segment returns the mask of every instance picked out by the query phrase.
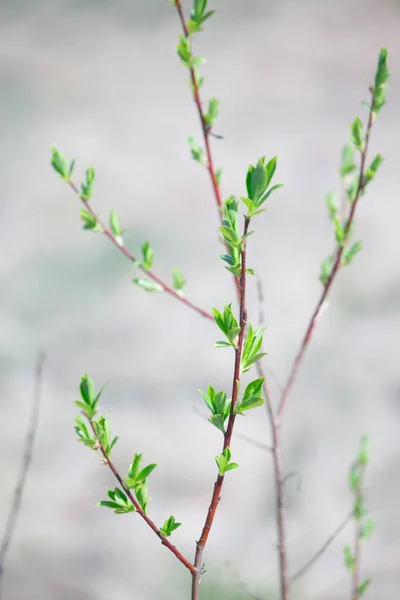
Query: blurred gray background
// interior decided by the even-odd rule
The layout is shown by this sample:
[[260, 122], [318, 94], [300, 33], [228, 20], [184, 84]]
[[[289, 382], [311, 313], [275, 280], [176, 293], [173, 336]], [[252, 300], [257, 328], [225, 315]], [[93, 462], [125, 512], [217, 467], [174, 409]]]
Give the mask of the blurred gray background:
[[[188, 599], [190, 576], [135, 515], [118, 516], [95, 505], [115, 483], [96, 456], [75, 442], [73, 424], [79, 379], [86, 370], [99, 385], [109, 382], [101, 407], [111, 415], [112, 430], [122, 436], [114, 454], [121, 471], [126, 471], [134, 452], [143, 452], [145, 461], [160, 463], [150, 480], [151, 514], [159, 525], [172, 513], [184, 524], [174, 535], [174, 543], [191, 558], [205, 516], [215, 476], [214, 456], [220, 451], [220, 434], [193, 410], [204, 410], [196, 388], [231, 389], [232, 354], [211, 347], [218, 334], [215, 327], [165, 294], [147, 294], [130, 283], [137, 272], [102, 236], [81, 230], [79, 201], [48, 165], [52, 143], [76, 162], [77, 183], [88, 165], [95, 166], [97, 175], [93, 205], [105, 219], [111, 207], [119, 212], [129, 248], [137, 254], [145, 239], [156, 249], [155, 273], [170, 281], [172, 268], [179, 267], [187, 278], [187, 295], [206, 309], [234, 300], [233, 280], [218, 259], [217, 216], [207, 174], [191, 159], [185, 138], [190, 134], [201, 140], [197, 114], [174, 48], [181, 29], [173, 7], [168, 0], [2, 0], [0, 8], [1, 231], [0, 276], [1, 345], [0, 528], [5, 520], [19, 465], [31, 399], [36, 349], [47, 350], [41, 418], [32, 469], [5, 574], [5, 599]], [[371, 435], [373, 459], [366, 478], [368, 503], [377, 527], [363, 554], [363, 572], [374, 579], [369, 599], [398, 598], [400, 541], [400, 360], [399, 201], [400, 3], [394, 0], [280, 0], [213, 0], [209, 6], [218, 10], [194, 45], [197, 55], [206, 56], [204, 98], [215, 95], [222, 101], [217, 130], [225, 139], [212, 141], [216, 164], [223, 169], [223, 194], [243, 194], [246, 167], [263, 155], [280, 157], [275, 181], [285, 183], [258, 220], [249, 247], [249, 261], [263, 281], [268, 373], [273, 374], [275, 394], [284, 382], [320, 290], [318, 265], [332, 250], [332, 234], [323, 198], [328, 191], [341, 191], [337, 172], [341, 148], [347, 140], [349, 124], [356, 114], [362, 117], [380, 46], [389, 46], [392, 78], [387, 104], [373, 132], [371, 152], [382, 152], [386, 162], [360, 207], [355, 231], [365, 247], [353, 266], [341, 272], [290, 399], [284, 431], [287, 471], [299, 473], [287, 483], [290, 563], [292, 573], [322, 544], [351, 508], [346, 473], [364, 431]], [[229, 475], [204, 559], [208, 570], [202, 584], [204, 600], [249, 598], [225, 563], [229, 560], [251, 591], [268, 600], [277, 598], [277, 566], [271, 462], [268, 454], [237, 437], [232, 450], [241, 468]], [[295, 586], [293, 597], [330, 600], [349, 597], [350, 583], [341, 558], [344, 545], [354, 540], [350, 525], [314, 568]], [[239, 421], [237, 431], [268, 444], [270, 433], [264, 408]], [[254, 280], [249, 291], [250, 319], [257, 322], [259, 308]]]

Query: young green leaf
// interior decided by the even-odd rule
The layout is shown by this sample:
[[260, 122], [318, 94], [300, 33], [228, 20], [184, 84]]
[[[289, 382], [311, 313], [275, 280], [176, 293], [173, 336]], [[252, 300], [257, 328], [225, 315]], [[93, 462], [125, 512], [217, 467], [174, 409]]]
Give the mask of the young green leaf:
[[206, 166], [207, 162], [207, 160], [203, 149], [195, 142], [194, 138], [190, 136], [188, 139], [188, 141], [192, 157], [194, 160], [203, 166]]
[[82, 209], [80, 214], [82, 219], [84, 223], [83, 228], [87, 230], [90, 230], [94, 232], [104, 232], [104, 231], [103, 227], [99, 224], [96, 217], [91, 213], [88, 210]]
[[343, 179], [349, 174], [353, 172], [357, 167], [354, 160], [354, 151], [352, 146], [346, 144], [343, 148], [341, 157], [340, 174], [341, 178]]
[[216, 97], [212, 97], [209, 101], [208, 110], [208, 112], [203, 115], [204, 120], [209, 129], [210, 128], [213, 127], [218, 117], [219, 111], [219, 101]]
[[73, 160], [70, 167], [67, 160], [54, 146], [51, 150], [52, 153], [51, 164], [57, 173], [64, 179], [68, 179], [72, 173], [73, 168], [74, 164]]
[[178, 291], [182, 291], [184, 287], [186, 282], [180, 270], [174, 268], [173, 273], [173, 288]]
[[161, 292], [163, 291], [163, 287], [159, 284], [151, 280], [147, 279], [136, 278], [132, 282], [143, 289], [148, 292]]
[[93, 167], [89, 167], [86, 171], [86, 179], [81, 185], [81, 196], [84, 201], [87, 202], [90, 198], [93, 192], [93, 186], [95, 178], [95, 171]]
[[146, 270], [150, 270], [153, 265], [153, 262], [155, 254], [154, 250], [151, 248], [150, 244], [147, 240], [142, 246], [141, 248], [143, 260], [143, 262], [139, 264]]
[[374, 88], [373, 114], [377, 115], [385, 104], [386, 102], [386, 90], [387, 82], [390, 76], [387, 65], [387, 58], [388, 52], [386, 48], [382, 48], [379, 55], [378, 62], [377, 70], [375, 75]]
[[357, 591], [357, 598], [361, 598], [369, 587], [371, 583], [371, 579], [366, 579], [358, 586]]
[[111, 210], [110, 215], [109, 221], [111, 230], [113, 234], [116, 238], [121, 236], [121, 232], [119, 218], [115, 210]]
[[363, 126], [361, 121], [357, 116], [353, 122], [351, 126], [351, 139], [355, 147], [359, 152], [363, 152], [364, 148], [364, 143], [362, 137], [362, 130]]
[[175, 517], [171, 515], [164, 523], [160, 530], [162, 537], [169, 537], [173, 532], [174, 531], [181, 526], [181, 523], [177, 522], [176, 523]]

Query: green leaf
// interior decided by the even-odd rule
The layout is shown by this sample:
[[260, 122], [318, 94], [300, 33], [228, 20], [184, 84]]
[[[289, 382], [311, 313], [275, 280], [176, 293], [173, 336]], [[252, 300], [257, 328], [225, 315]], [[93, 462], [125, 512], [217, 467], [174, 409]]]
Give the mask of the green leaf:
[[147, 241], [142, 245], [141, 250], [143, 259], [143, 263], [141, 263], [141, 266], [146, 270], [150, 270], [153, 265], [153, 262], [155, 254], [154, 250], [151, 248], [150, 243]]
[[370, 445], [369, 438], [367, 435], [363, 435], [361, 439], [361, 444], [360, 451], [358, 459], [360, 465], [364, 466], [368, 465], [370, 458]]
[[95, 171], [93, 167], [89, 167], [86, 171], [86, 179], [81, 185], [81, 196], [84, 201], [87, 202], [91, 196], [93, 192], [93, 186], [95, 178]]
[[204, 120], [206, 124], [209, 128], [213, 127], [218, 117], [219, 111], [219, 101], [216, 97], [212, 97], [209, 101], [208, 110], [208, 112], [203, 115]]
[[176, 522], [175, 517], [171, 515], [164, 523], [162, 527], [160, 528], [160, 532], [163, 537], [169, 537], [173, 531], [174, 531], [181, 526], [181, 523]]
[[343, 148], [341, 157], [340, 174], [342, 179], [354, 171], [357, 167], [354, 161], [354, 151], [352, 146], [346, 144]]
[[378, 64], [375, 76], [373, 100], [373, 112], [377, 115], [385, 104], [386, 102], [386, 90], [387, 82], [390, 76], [387, 65], [387, 58], [388, 52], [386, 48], [382, 48], [380, 52], [378, 60]]
[[353, 555], [352, 550], [349, 545], [344, 548], [344, 560], [346, 568], [350, 571], [353, 571], [355, 564], [355, 559]]
[[151, 464], [143, 468], [137, 476], [136, 479], [137, 483], [139, 483], [147, 479], [147, 478], [151, 473], [157, 466], [157, 464]]
[[349, 475], [349, 484], [350, 488], [354, 491], [358, 491], [360, 487], [361, 481], [361, 474], [360, 469], [358, 464], [354, 464], [350, 466]]
[[133, 461], [129, 468], [128, 472], [129, 478], [130, 478], [136, 482], [137, 474], [138, 476], [141, 461], [142, 457], [142, 454], [139, 454], [135, 453]]
[[364, 176], [364, 188], [371, 181], [373, 180], [379, 168], [383, 161], [382, 155], [378, 154], [377, 154], [373, 160], [370, 165], [366, 170]]
[[364, 143], [362, 137], [362, 130], [363, 126], [361, 121], [357, 116], [353, 122], [351, 126], [351, 139], [353, 143], [355, 148], [360, 152], [364, 152]]
[[320, 276], [320, 280], [323, 285], [326, 285], [329, 280], [331, 276], [333, 264], [334, 262], [334, 257], [330, 256], [322, 263], [321, 268]]
[[[51, 164], [57, 173], [64, 179], [68, 179], [70, 176], [70, 168], [67, 159], [53, 146], [51, 150], [52, 153]], [[73, 169], [74, 162], [73, 160], [71, 164]]]
[[187, 140], [188, 141], [192, 157], [195, 161], [199, 163], [203, 166], [206, 166], [207, 162], [204, 151], [195, 141], [193, 137], [189, 136]]
[[225, 427], [224, 425], [226, 417], [220, 414], [214, 414], [210, 416], [209, 421], [218, 429], [223, 433], [225, 433]]
[[372, 519], [368, 519], [363, 525], [361, 531], [361, 537], [362, 539], [366, 539], [370, 537], [373, 532], [375, 527], [374, 522]]
[[217, 348], [232, 347], [232, 344], [228, 342], [222, 341], [217, 341], [212, 345]]
[[191, 61], [191, 53], [190, 40], [184, 36], [180, 35], [179, 38], [179, 43], [176, 48], [178, 55], [185, 67], [190, 67]]
[[136, 497], [139, 504], [146, 515], [148, 510], [148, 505], [151, 499], [148, 495], [148, 488], [147, 483], [140, 483], [135, 489]]
[[163, 291], [163, 287], [159, 284], [153, 281], [148, 279], [143, 279], [137, 278], [133, 280], [133, 284], [134, 283], [143, 289], [148, 292], [161, 292]]
[[116, 238], [121, 236], [121, 232], [119, 219], [117, 214], [115, 210], [111, 210], [110, 215], [109, 221], [111, 230], [113, 234]]
[[226, 467], [224, 471], [225, 473], [229, 471], [239, 467], [240, 466], [236, 463], [229, 463]]
[[80, 393], [83, 401], [90, 407], [92, 407], [95, 401], [96, 396], [95, 391], [95, 385], [93, 381], [87, 373], [81, 378], [80, 387]]
[[338, 213], [337, 198], [335, 194], [333, 193], [329, 193], [326, 197], [326, 202], [329, 213], [329, 217], [332, 222], [338, 218]]
[[358, 596], [356, 597], [360, 598], [366, 591], [370, 585], [371, 583], [371, 579], [366, 579], [358, 586], [357, 591]]
[[362, 247], [362, 243], [361, 241], [357, 241], [350, 247], [345, 249], [343, 253], [342, 260], [342, 266], [348, 266], [352, 261], [355, 256], [361, 251]]
[[252, 170], [250, 178], [250, 191], [249, 198], [256, 203], [264, 193], [268, 185], [268, 173], [264, 165], [265, 157], [264, 157], [259, 160], [256, 167]]
[[85, 209], [81, 209], [80, 215], [84, 223], [83, 228], [87, 230], [90, 230], [96, 232], [103, 232], [104, 230], [100, 224], [98, 222], [96, 216], [95, 216], [87, 210]]
[[184, 287], [186, 282], [180, 270], [174, 268], [173, 273], [173, 288], [178, 291], [182, 291]]

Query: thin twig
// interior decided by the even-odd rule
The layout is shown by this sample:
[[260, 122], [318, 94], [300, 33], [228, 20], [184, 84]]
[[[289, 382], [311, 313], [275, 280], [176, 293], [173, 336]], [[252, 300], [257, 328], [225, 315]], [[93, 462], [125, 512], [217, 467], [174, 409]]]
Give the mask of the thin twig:
[[[360, 586], [360, 578], [361, 556], [363, 525], [360, 518], [355, 518], [355, 535], [353, 553], [353, 561], [351, 587], [351, 600], [357, 600], [361, 597]], [[359, 481], [355, 495], [354, 507], [362, 506], [364, 502], [363, 492], [365, 473], [365, 464], [358, 462], [359, 474]], [[353, 508], [352, 515], [355, 517], [356, 508]]]
[[339, 525], [334, 531], [327, 539], [317, 552], [293, 575], [292, 575], [290, 579], [292, 583], [296, 581], [308, 571], [319, 559], [325, 552], [338, 536], [345, 528], [352, 518], [354, 512], [350, 512], [346, 517]]
[[41, 397], [41, 389], [43, 369], [45, 356], [43, 352], [39, 352], [37, 358], [34, 377], [34, 390], [28, 427], [26, 434], [20, 471], [14, 492], [0, 548], [0, 599], [2, 595], [2, 582], [4, 574], [4, 567], [6, 559], [12, 540], [18, 517], [20, 513], [23, 495], [33, 455], [33, 449], [38, 427]]
[[126, 257], [145, 273], [151, 279], [161, 287], [163, 291], [169, 294], [179, 301], [183, 303], [209, 320], [213, 320], [213, 316], [211, 314], [199, 307], [165, 283], [151, 271], [146, 269], [139, 264], [138, 265], [136, 259], [134, 256], [101, 220], [95, 212], [89, 203], [82, 195], [77, 187], [71, 179], [66, 179], [68, 184], [84, 205], [86, 210], [93, 216], [98, 224], [102, 229], [103, 234], [119, 249], [122, 254]]
[[332, 268], [316, 307], [313, 313], [296, 357], [287, 382], [283, 390], [278, 410], [278, 415], [281, 416], [300, 366], [303, 360], [323, 306], [339, 270], [341, 265], [343, 253], [346, 246], [358, 204], [366, 185], [365, 174], [366, 159], [368, 150], [370, 135], [373, 123], [373, 111], [375, 99], [375, 90], [371, 90], [372, 97], [364, 141], [364, 146], [361, 155], [357, 189], [354, 200], [352, 202], [345, 228], [344, 229], [344, 240], [342, 244], [337, 247]]
[[88, 419], [92, 430], [96, 438], [97, 444], [104, 458], [104, 461], [112, 472], [114, 476], [134, 506], [136, 511], [159, 538], [162, 544], [168, 548], [176, 557], [192, 574], [196, 572], [195, 568], [181, 553], [174, 545], [170, 543], [166, 537], [162, 535], [159, 529], [152, 520], [144, 511], [125, 483], [104, 447], [97, 435], [95, 426], [93, 420]]
[[253, 593], [249, 588], [246, 582], [241, 578], [239, 573], [233, 566], [229, 561], [228, 562], [227, 560], [226, 565], [231, 572], [238, 585], [238, 587], [242, 589], [245, 594], [252, 600], [262, 600], [259, 596]]
[[[232, 395], [229, 419], [226, 431], [224, 435], [223, 450], [230, 446], [236, 417], [234, 408], [238, 398], [240, 378], [240, 368], [244, 338], [247, 321], [246, 292], [246, 240], [250, 219], [245, 216], [245, 221], [243, 237], [244, 242], [241, 253], [240, 296], [240, 316], [239, 323], [240, 329], [237, 344], [235, 351], [235, 361], [232, 388]], [[204, 525], [201, 534], [200, 538], [196, 545], [195, 560], [196, 573], [193, 575], [192, 584], [192, 600], [198, 600], [201, 568], [202, 556], [214, 519], [217, 508], [220, 498], [224, 480], [224, 475], [218, 474], [214, 487], [213, 493]]]
[[[204, 115], [199, 88], [194, 67], [189, 68], [194, 100], [198, 113], [202, 130], [207, 160], [207, 165], [206, 165], [211, 181], [213, 191], [218, 210], [219, 218], [222, 225], [223, 219], [223, 201], [221, 189], [219, 185], [210, 144], [210, 137], [212, 134], [212, 130], [207, 124]], [[185, 38], [189, 38], [190, 36], [185, 20], [180, 0], [175, 0], [175, 3]], [[240, 289], [239, 278], [234, 275], [235, 284], [239, 301], [240, 301]]]

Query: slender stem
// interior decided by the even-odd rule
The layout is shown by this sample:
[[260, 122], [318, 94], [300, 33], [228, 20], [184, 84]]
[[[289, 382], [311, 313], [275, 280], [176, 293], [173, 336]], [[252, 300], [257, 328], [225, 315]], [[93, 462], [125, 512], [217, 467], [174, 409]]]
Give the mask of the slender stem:
[[136, 511], [160, 539], [162, 544], [168, 548], [176, 557], [192, 574], [196, 572], [195, 566], [190, 563], [173, 544], [170, 543], [167, 538], [162, 535], [159, 529], [143, 510], [123, 480], [116, 467], [107, 453], [102, 443], [98, 438], [93, 420], [88, 419], [92, 430], [96, 438], [98, 446], [104, 458], [104, 461], [111, 471], [121, 487], [124, 491], [134, 506]]
[[338, 246], [336, 250], [332, 267], [329, 277], [324, 285], [323, 290], [316, 307], [312, 315], [293, 365], [287, 382], [283, 390], [278, 410], [278, 415], [281, 416], [286, 404], [295, 379], [311, 339], [322, 308], [340, 268], [343, 254], [350, 232], [353, 223], [356, 210], [361, 196], [366, 186], [365, 174], [366, 160], [369, 143], [370, 135], [373, 123], [373, 111], [375, 99], [375, 91], [372, 89], [372, 98], [365, 135], [363, 150], [361, 156], [358, 180], [358, 184], [354, 200], [352, 202], [347, 221], [344, 230], [344, 240], [342, 244]]
[[319, 559], [325, 552], [333, 542], [344, 529], [351, 520], [353, 515], [353, 511], [346, 516], [346, 517], [339, 525], [335, 530], [327, 539], [324, 543], [314, 555], [293, 575], [292, 575], [290, 579], [292, 584], [294, 582], [304, 575]]
[[355, 495], [355, 499], [353, 511], [353, 516], [355, 520], [355, 536], [353, 552], [353, 562], [351, 588], [351, 600], [359, 600], [361, 595], [360, 590], [360, 575], [361, 559], [362, 537], [363, 525], [360, 514], [357, 516], [356, 511], [358, 506], [362, 506], [364, 503], [363, 493], [365, 473], [365, 464], [358, 462], [359, 474], [359, 481]]
[[[133, 255], [101, 220], [90, 205], [84, 198], [77, 187], [71, 179], [66, 179], [68, 184], [74, 192], [80, 199], [84, 205], [86, 210], [95, 218], [97, 223], [102, 229], [103, 234], [117, 247], [124, 256], [128, 258], [131, 262], [136, 263], [136, 259]], [[138, 268], [145, 272], [147, 276], [160, 286], [164, 291], [200, 314], [204, 317], [210, 320], [213, 320], [213, 316], [209, 313], [196, 305], [178, 292], [166, 284], [152, 272], [137, 264]]]
[[[223, 202], [222, 193], [218, 181], [211, 149], [210, 138], [212, 130], [207, 124], [205, 120], [199, 88], [194, 68], [190, 67], [189, 69], [191, 82], [193, 91], [193, 97], [199, 117], [202, 130], [206, 154], [207, 160], [207, 165], [206, 165], [211, 181], [213, 192], [218, 210], [219, 218], [222, 225], [223, 218]], [[180, 0], [175, 0], [175, 3], [185, 38], [189, 38], [190, 36], [185, 20]], [[240, 286], [238, 277], [234, 277], [238, 298], [240, 298]]]
[[22, 499], [33, 455], [33, 449], [38, 426], [41, 400], [41, 389], [43, 369], [45, 354], [39, 351], [35, 368], [34, 385], [34, 390], [28, 427], [25, 439], [21, 467], [18, 479], [15, 488], [3, 536], [0, 547], [0, 599], [2, 596], [2, 583], [4, 572], [4, 566], [9, 549], [12, 541], [13, 535], [18, 518], [21, 509]]
[[[235, 352], [235, 359], [233, 380], [232, 387], [232, 396], [230, 413], [227, 428], [224, 435], [223, 450], [230, 446], [233, 432], [236, 415], [234, 410], [238, 397], [240, 378], [240, 369], [244, 338], [247, 321], [246, 292], [246, 238], [248, 231], [250, 219], [245, 216], [245, 221], [243, 239], [244, 240], [241, 255], [240, 294], [240, 319], [239, 324], [240, 328], [237, 345]], [[192, 593], [191, 600], [199, 600], [199, 588], [201, 573], [202, 555], [209, 536], [221, 495], [224, 479], [224, 475], [218, 474], [206, 518], [199, 541], [196, 544], [195, 561], [196, 571], [193, 575], [192, 584]]]

